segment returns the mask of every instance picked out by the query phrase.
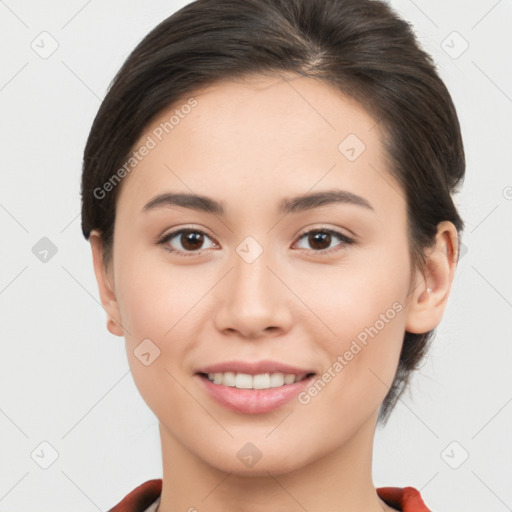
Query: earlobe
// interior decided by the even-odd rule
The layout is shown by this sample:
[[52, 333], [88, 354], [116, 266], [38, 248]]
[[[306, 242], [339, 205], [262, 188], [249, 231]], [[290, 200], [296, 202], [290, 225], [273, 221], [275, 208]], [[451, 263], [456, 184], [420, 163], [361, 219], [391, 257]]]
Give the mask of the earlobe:
[[105, 266], [103, 248], [103, 244], [101, 236], [99, 232], [95, 230], [90, 233], [89, 239], [91, 246], [94, 269], [99, 292], [102, 305], [107, 315], [107, 329], [113, 334], [119, 336], [123, 336], [124, 332], [120, 322], [120, 314], [111, 273]]
[[406, 322], [406, 331], [419, 334], [428, 332], [436, 327], [440, 323], [446, 307], [457, 262], [457, 253], [458, 249], [457, 232], [455, 226], [450, 221], [444, 221], [438, 224], [435, 245], [425, 251], [426, 261], [426, 268], [423, 274], [417, 271], [415, 283], [415, 287], [411, 293], [412, 296], [409, 305]]

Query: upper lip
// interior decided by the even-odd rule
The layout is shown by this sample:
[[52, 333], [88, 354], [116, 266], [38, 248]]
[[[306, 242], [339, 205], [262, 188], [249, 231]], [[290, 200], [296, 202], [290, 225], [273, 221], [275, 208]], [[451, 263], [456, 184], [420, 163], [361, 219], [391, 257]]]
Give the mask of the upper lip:
[[315, 373], [311, 369], [307, 369], [294, 366], [276, 361], [264, 360], [256, 362], [252, 362], [232, 360], [218, 363], [202, 367], [195, 373], [227, 373], [225, 372], [242, 373], [252, 375], [271, 373], [278, 373], [300, 375], [305, 375], [311, 373]]

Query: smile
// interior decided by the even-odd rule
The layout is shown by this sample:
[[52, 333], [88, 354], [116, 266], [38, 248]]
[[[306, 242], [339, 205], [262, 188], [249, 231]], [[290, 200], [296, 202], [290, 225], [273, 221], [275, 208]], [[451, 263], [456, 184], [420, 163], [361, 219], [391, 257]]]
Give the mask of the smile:
[[250, 389], [257, 390], [275, 388], [293, 384], [301, 381], [311, 374], [304, 374], [298, 375], [294, 374], [274, 373], [265, 373], [253, 375], [245, 373], [240, 373], [228, 372], [222, 373], [218, 372], [216, 373], [200, 374], [207, 378], [211, 382], [215, 384], [242, 389]]
[[232, 360], [199, 368], [195, 373], [195, 378], [205, 395], [223, 407], [238, 413], [249, 414], [261, 414], [271, 412], [292, 401], [299, 393], [307, 388], [315, 377], [316, 373], [310, 369], [298, 367], [276, 361], [265, 360], [257, 362], [239, 361]]

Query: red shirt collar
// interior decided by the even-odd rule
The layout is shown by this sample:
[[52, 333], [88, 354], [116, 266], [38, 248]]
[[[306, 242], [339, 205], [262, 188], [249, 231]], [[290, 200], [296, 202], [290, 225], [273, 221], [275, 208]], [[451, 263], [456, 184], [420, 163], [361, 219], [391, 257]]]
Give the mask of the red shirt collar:
[[[160, 496], [162, 489], [162, 479], [153, 479], [145, 482], [137, 487], [124, 497], [119, 503], [109, 510], [109, 512], [143, 512]], [[412, 487], [398, 488], [400, 487], [382, 487], [377, 489], [378, 496], [391, 506], [403, 512], [431, 512], [424, 503], [418, 490]]]

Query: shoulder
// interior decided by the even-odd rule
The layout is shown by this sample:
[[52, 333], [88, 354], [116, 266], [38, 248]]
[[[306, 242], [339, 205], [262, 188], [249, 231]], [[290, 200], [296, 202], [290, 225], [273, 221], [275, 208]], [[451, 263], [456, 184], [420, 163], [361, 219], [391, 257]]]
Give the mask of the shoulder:
[[116, 505], [107, 512], [145, 512], [160, 496], [162, 489], [162, 479], [153, 479], [145, 482], [134, 489], [128, 494]]
[[432, 512], [425, 504], [418, 490], [413, 487], [379, 487], [377, 490], [377, 495], [389, 505], [403, 512]]

